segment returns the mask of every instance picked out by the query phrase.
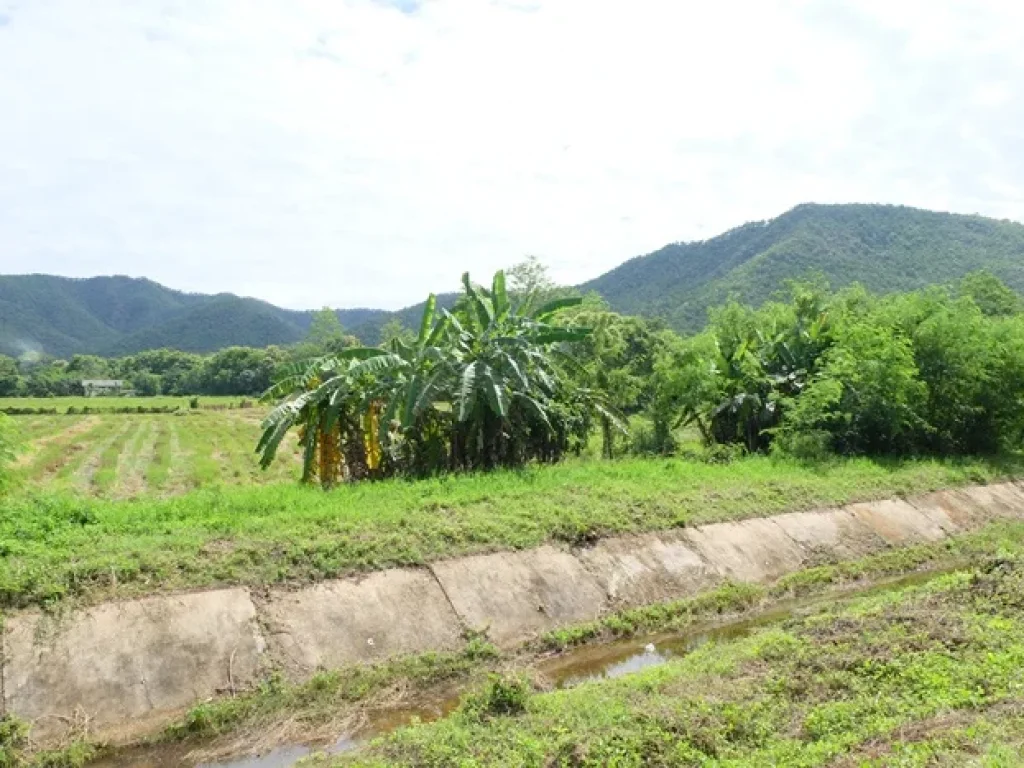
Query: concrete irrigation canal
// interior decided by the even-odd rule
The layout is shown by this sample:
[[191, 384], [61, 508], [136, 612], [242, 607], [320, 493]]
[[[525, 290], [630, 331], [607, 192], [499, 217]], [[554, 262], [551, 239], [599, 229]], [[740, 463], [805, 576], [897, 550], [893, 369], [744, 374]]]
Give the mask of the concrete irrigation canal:
[[[442, 561], [420, 569], [398, 569], [327, 582], [299, 590], [234, 588], [152, 597], [54, 614], [26, 610], [6, 617], [3, 634], [2, 690], [4, 711], [31, 722], [35, 739], [56, 743], [85, 720], [93, 737], [123, 744], [156, 731], [197, 702], [242, 691], [273, 672], [298, 682], [321, 670], [378, 661], [404, 654], [459, 648], [467, 631], [484, 632], [498, 647], [513, 648], [544, 631], [589, 621], [611, 611], [697, 595], [727, 581], [769, 583], [800, 568], [861, 557], [891, 548], [936, 541], [978, 528], [997, 518], [1024, 518], [1024, 486], [1008, 483], [877, 502], [599, 541], [594, 546], [572, 550], [549, 547]], [[558, 684], [635, 669], [683, 652], [703, 636], [698, 632], [670, 638], [645, 639], [642, 644], [606, 645], [558, 657], [544, 673]], [[404, 717], [442, 715], [456, 698], [435, 701], [428, 712], [391, 713], [389, 722], [369, 723], [369, 736], [400, 725]], [[229, 764], [249, 767], [290, 765], [305, 748], [291, 745], [265, 758]], [[167, 753], [146, 763], [118, 762], [110, 765], [180, 765], [181, 756]], [[714, 631], [746, 631], [743, 624]], [[346, 749], [354, 743], [342, 740], [335, 748]]]

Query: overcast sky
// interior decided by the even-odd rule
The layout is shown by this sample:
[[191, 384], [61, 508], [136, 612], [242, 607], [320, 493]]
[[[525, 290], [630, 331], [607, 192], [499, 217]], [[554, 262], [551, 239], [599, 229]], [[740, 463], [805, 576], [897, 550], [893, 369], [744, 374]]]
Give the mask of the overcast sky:
[[405, 306], [434, 290], [452, 290], [466, 268], [482, 281], [495, 269], [536, 253], [562, 282], [578, 282], [672, 241], [707, 238], [746, 221], [772, 217], [801, 202], [889, 202], [1024, 220], [1024, 2], [864, 0], [814, 2], [631, 0], [0, 0], [0, 273], [43, 272], [74, 276], [126, 273], [195, 292], [233, 291], [290, 307]]

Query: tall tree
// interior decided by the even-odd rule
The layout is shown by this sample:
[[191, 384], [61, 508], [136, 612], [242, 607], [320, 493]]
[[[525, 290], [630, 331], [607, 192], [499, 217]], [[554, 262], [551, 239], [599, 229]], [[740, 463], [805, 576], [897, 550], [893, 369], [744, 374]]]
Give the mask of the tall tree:
[[314, 312], [306, 338], [307, 342], [322, 349], [327, 350], [342, 344], [345, 337], [344, 329], [335, 312], [328, 307], [323, 307], [321, 310]]
[[549, 268], [535, 255], [529, 255], [522, 261], [504, 271], [507, 277], [507, 288], [512, 301], [517, 304], [522, 312], [527, 314], [557, 299], [579, 295], [574, 288], [558, 285], [551, 276]]

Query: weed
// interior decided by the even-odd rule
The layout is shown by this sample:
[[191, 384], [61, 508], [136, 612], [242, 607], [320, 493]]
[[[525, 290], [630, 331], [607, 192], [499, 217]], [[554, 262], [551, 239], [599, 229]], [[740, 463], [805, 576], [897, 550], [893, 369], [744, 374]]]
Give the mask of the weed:
[[460, 706], [460, 711], [467, 716], [480, 720], [496, 716], [509, 716], [521, 714], [526, 711], [527, 702], [532, 694], [532, 684], [524, 675], [516, 673], [491, 673], [480, 690], [465, 697]]

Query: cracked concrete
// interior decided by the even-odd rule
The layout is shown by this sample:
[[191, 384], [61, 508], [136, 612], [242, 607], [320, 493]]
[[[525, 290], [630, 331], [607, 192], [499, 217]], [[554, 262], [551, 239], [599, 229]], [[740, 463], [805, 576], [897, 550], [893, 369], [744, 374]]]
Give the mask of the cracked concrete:
[[722, 571], [698, 553], [680, 532], [670, 532], [607, 539], [577, 553], [577, 557], [605, 591], [609, 603], [615, 608], [630, 607], [670, 600], [680, 595], [691, 594], [710, 587], [723, 579]]
[[434, 563], [432, 569], [466, 627], [478, 631], [486, 630], [488, 637], [498, 645], [508, 647], [528, 639], [537, 633], [557, 627], [595, 619], [606, 607], [605, 592], [577, 558], [566, 552], [547, 546], [532, 550], [470, 557]]
[[422, 569], [397, 569], [318, 584], [298, 591], [224, 589], [105, 604], [57, 617], [31, 610], [6, 617], [0, 640], [0, 710], [33, 722], [33, 736], [44, 743], [60, 739], [74, 724], [88, 720], [92, 734], [102, 738], [133, 737], [164, 724], [188, 706], [221, 694], [242, 690], [275, 668], [298, 681], [322, 669], [382, 660], [397, 655], [459, 648], [466, 630], [484, 631], [497, 644], [508, 648], [548, 630], [592, 620], [611, 610], [690, 597], [726, 579], [767, 583], [800, 568], [859, 557], [888, 548], [938, 540], [1007, 517], [1024, 517], [1024, 487], [1012, 482], [829, 509], [602, 540], [593, 546], [572, 552], [550, 546], [442, 561]]
[[4, 689], [5, 709], [32, 723], [35, 738], [61, 734], [72, 722], [86, 720], [97, 730], [137, 718], [169, 713], [228, 690], [233, 685], [247, 685], [259, 677], [265, 642], [257, 627], [255, 606], [243, 588], [105, 604], [61, 618], [34, 611], [10, 616], [5, 625]]
[[370, 574], [361, 578], [325, 582], [299, 591], [274, 593], [260, 607], [271, 651], [290, 678], [303, 679], [320, 670], [376, 661], [399, 655], [435, 650], [453, 650], [461, 645], [460, 621], [443, 590], [427, 569], [394, 569]]

